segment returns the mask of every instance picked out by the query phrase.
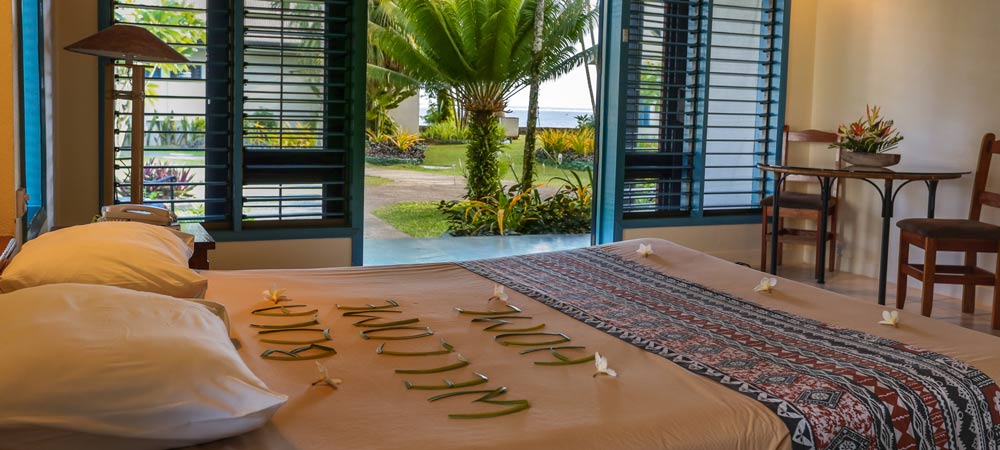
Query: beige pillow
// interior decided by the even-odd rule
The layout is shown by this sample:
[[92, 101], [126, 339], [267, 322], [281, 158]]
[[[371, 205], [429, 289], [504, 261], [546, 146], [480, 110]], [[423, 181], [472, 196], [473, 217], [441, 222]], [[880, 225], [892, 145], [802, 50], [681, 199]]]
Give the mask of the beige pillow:
[[59, 283], [80, 283], [122, 287], [135, 290], [157, 293], [180, 298], [202, 298], [207, 288], [207, 280], [188, 267], [188, 261], [193, 253], [193, 245], [168, 228], [133, 222], [101, 222], [67, 228], [44, 234], [26, 243], [0, 276], [0, 292], [10, 292], [29, 287]]
[[198, 444], [244, 433], [265, 424], [288, 397], [272, 391], [250, 371], [229, 340], [223, 322], [199, 304], [155, 294], [103, 286], [76, 284], [53, 284], [0, 295], [0, 393], [0, 448], [7, 450], [84, 449], [161, 449]]

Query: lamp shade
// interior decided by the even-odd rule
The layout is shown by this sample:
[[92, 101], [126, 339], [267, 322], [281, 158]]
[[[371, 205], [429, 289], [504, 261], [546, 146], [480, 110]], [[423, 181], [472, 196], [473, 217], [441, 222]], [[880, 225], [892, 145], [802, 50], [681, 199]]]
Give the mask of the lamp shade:
[[98, 56], [131, 61], [159, 62], [164, 63], [189, 63], [189, 60], [144, 28], [134, 26], [118, 24], [104, 29], [65, 48], [70, 51]]

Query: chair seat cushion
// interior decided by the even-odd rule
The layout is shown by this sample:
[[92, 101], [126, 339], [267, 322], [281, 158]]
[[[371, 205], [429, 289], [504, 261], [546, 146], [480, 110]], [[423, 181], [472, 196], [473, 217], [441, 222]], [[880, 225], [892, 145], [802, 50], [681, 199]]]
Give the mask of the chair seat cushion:
[[898, 221], [897, 225], [900, 229], [923, 237], [940, 238], [965, 239], [987, 240], [1000, 241], [1000, 227], [977, 221], [961, 219], [936, 219], [915, 218]]
[[[819, 210], [821, 209], [821, 198], [819, 194], [814, 194], [791, 192], [782, 192], [780, 196], [780, 206], [784, 208]], [[773, 196], [767, 196], [761, 202], [761, 206], [771, 206], [773, 203]], [[829, 198], [828, 207], [833, 207], [837, 204], [836, 198]]]

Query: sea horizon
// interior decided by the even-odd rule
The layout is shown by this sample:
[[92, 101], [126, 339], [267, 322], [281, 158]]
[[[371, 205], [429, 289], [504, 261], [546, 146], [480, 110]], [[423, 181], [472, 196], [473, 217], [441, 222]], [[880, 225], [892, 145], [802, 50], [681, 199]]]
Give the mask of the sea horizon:
[[[577, 123], [576, 116], [593, 114], [592, 110], [586, 109], [564, 108], [539, 108], [539, 113], [538, 126], [544, 128], [577, 128]], [[519, 120], [519, 127], [525, 127], [527, 120], [527, 108], [511, 107], [506, 112], [506, 117], [517, 117]], [[420, 126], [428, 125], [423, 118], [427, 113], [427, 108], [420, 108]]]

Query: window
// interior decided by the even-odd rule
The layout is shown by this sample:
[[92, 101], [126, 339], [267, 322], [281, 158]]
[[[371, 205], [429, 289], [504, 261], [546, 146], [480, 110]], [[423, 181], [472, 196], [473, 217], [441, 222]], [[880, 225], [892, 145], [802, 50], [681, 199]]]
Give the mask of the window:
[[[350, 188], [360, 171], [352, 172], [349, 162], [363, 153], [364, 46], [366, 10], [348, 0], [111, 0], [111, 21], [145, 27], [190, 59], [190, 64], [157, 64], [146, 68], [144, 202], [171, 207], [183, 220], [204, 221], [212, 228], [235, 231], [288, 227], [327, 229], [360, 227], [360, 218], [350, 212], [361, 205], [351, 203]], [[127, 100], [116, 100], [114, 131], [115, 147], [114, 201], [128, 202], [130, 127]], [[125, 87], [130, 77], [123, 65], [116, 70], [116, 82]]]
[[782, 47], [784, 43], [784, 0], [661, 0], [627, 2], [627, 37], [624, 47], [623, 189], [621, 207], [624, 219], [687, 217], [744, 214], [755, 210], [768, 187], [764, 174], [755, 167], [759, 162], [774, 161], [780, 149], [782, 86]]
[[29, 196], [23, 231], [26, 239], [31, 239], [40, 232], [46, 219], [45, 209], [46, 183], [45, 155], [46, 149], [45, 111], [44, 72], [44, 54], [42, 42], [44, 23], [40, 6], [41, 0], [24, 0], [19, 3], [18, 15], [20, 38], [19, 70], [20, 80], [20, 154], [22, 187]]

